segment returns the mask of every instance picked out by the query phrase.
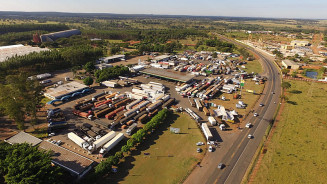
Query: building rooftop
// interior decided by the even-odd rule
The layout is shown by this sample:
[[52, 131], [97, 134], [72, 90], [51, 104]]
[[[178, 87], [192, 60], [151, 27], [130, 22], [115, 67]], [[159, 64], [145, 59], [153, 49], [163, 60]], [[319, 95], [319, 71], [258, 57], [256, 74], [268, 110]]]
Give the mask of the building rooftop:
[[284, 63], [289, 66], [294, 65], [299, 65], [297, 63], [291, 60], [283, 60]]
[[157, 60], [161, 60], [171, 57], [168, 55], [160, 55], [162, 56], [158, 56], [153, 59]]
[[60, 85], [57, 87], [52, 88], [48, 88], [44, 94], [47, 97], [51, 99], [57, 99], [66, 95], [82, 90], [85, 88], [87, 88], [87, 86], [78, 82], [74, 81], [69, 83], [61, 85]]
[[73, 152], [67, 149], [47, 141], [42, 141], [39, 147], [41, 149], [53, 152], [52, 157], [52, 162], [78, 175], [81, 175], [88, 167], [94, 163], [95, 162], [83, 156]]
[[18, 144], [27, 143], [32, 145], [33, 146], [37, 145], [42, 142], [42, 140], [31, 135], [22, 131], [13, 136], [5, 140], [7, 142], [10, 144]]
[[109, 60], [118, 59], [125, 58], [125, 55], [112, 55], [114, 56], [110, 56], [108, 57], [102, 58], [104, 61]]
[[142, 73], [150, 75], [167, 79], [172, 80], [178, 81], [186, 83], [193, 79], [195, 77], [191, 75], [186, 73], [182, 73], [178, 71], [167, 70], [163, 69], [153, 68], [149, 68], [139, 72]]
[[17, 44], [19, 45], [0, 46], [0, 62], [4, 62], [6, 60], [16, 55], [19, 56], [26, 55], [33, 52], [49, 51], [49, 49], [45, 48], [34, 47], [30, 46], [25, 46], [21, 44]]

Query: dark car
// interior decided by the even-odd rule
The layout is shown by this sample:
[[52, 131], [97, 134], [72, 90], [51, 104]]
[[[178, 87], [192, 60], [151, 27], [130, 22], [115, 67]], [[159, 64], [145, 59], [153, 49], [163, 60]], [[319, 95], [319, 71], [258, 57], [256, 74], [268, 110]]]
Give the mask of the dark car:
[[223, 169], [224, 168], [224, 164], [223, 163], [219, 163], [217, 168], [219, 169]]

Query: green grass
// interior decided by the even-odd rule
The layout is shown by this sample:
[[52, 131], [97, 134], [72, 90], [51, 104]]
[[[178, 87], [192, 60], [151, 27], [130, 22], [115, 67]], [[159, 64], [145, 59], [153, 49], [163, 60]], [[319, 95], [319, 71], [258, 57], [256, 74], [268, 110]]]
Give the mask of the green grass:
[[309, 83], [301, 81], [288, 81], [293, 86], [287, 91], [288, 100], [282, 113], [282, 117], [268, 146], [268, 150], [263, 159], [255, 179], [253, 183], [272, 183], [276, 184], [293, 183], [326, 183], [327, 179], [327, 131], [327, 117], [326, 112], [327, 106], [326, 102], [327, 98], [326, 94], [327, 90], [327, 85], [319, 83]]
[[259, 61], [258, 60], [254, 60], [252, 61], [247, 61], [247, 64], [244, 66], [247, 68], [243, 69], [245, 68], [240, 68], [243, 70], [249, 73], [253, 73], [251, 72], [257, 73], [261, 73], [263, 71], [262, 68], [262, 67]]
[[[190, 171], [196, 164], [203, 157], [204, 153], [196, 153], [196, 142], [205, 140], [200, 131], [197, 127], [195, 122], [186, 114], [173, 114], [168, 120], [163, 132], [161, 130], [153, 132], [154, 135], [149, 137], [146, 141], [142, 143], [137, 154], [133, 153], [132, 154], [131, 158], [127, 158], [123, 165], [118, 167], [120, 171], [125, 171], [115, 176], [109, 176], [114, 178], [114, 181], [110, 180], [105, 180], [104, 183], [111, 182], [118, 182], [127, 184], [132, 183], [152, 184], [179, 183]], [[181, 128], [181, 134], [174, 134], [170, 132], [169, 127]], [[147, 157], [144, 153], [151, 153]], [[201, 147], [205, 150], [205, 145]]]

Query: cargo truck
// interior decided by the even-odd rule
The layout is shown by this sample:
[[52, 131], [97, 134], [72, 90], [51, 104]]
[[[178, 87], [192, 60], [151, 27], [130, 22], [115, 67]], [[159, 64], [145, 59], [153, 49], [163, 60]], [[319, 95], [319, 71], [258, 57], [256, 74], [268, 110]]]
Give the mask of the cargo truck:
[[162, 105], [162, 100], [160, 100], [154, 103], [145, 109], [148, 111], [149, 112], [155, 109], [161, 105]]
[[213, 137], [209, 128], [206, 123], [202, 123], [201, 128], [208, 142], [209, 141], [213, 138]]
[[68, 133], [68, 138], [74, 142], [75, 143], [82, 148], [87, 149], [89, 147], [89, 143], [87, 142], [83, 139], [74, 133], [73, 132], [69, 132], [71, 133]]
[[117, 134], [113, 139], [112, 139], [101, 148], [100, 152], [99, 152], [102, 157], [107, 153], [113, 148], [122, 140], [124, 139], [124, 134], [122, 133]]
[[170, 99], [161, 106], [164, 108], [168, 108], [171, 104], [175, 102], [175, 98], [172, 98]]
[[137, 127], [137, 123], [133, 123], [126, 131], [126, 134], [130, 136], [131, 136], [133, 132]]
[[113, 131], [112, 131], [108, 133], [104, 136], [94, 142], [93, 143], [92, 145], [88, 147], [88, 150], [92, 152], [103, 146], [103, 145], [115, 137], [116, 133]]

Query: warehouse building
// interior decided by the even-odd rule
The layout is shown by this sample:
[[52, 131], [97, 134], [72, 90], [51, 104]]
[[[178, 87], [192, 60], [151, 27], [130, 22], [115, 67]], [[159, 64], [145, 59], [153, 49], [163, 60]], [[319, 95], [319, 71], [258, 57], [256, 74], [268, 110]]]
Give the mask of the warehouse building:
[[125, 55], [115, 55], [107, 57], [103, 58], [100, 58], [99, 60], [105, 63], [111, 63], [120, 61], [124, 60], [123, 61], [125, 60]]
[[291, 69], [295, 70], [300, 68], [300, 65], [291, 60], [284, 60], [283, 59], [282, 64], [286, 69]]
[[74, 35], [80, 35], [81, 33], [81, 31], [77, 29], [70, 29], [72, 30], [68, 30], [57, 32], [46, 34], [44, 34], [40, 36], [41, 42], [45, 42], [54, 41], [60, 38], [67, 38]]
[[39, 146], [39, 148], [47, 151], [51, 151], [52, 153], [52, 163], [65, 169], [78, 178], [82, 177], [91, 170], [92, 166], [94, 165], [94, 161], [83, 156], [73, 152], [65, 148], [52, 143], [47, 141], [42, 141]]
[[41, 143], [42, 141], [42, 140], [29, 134], [22, 131], [14, 135], [9, 138], [5, 139], [5, 143], [6, 142], [10, 144], [21, 144], [25, 143], [30, 144], [30, 145], [35, 146]]
[[53, 100], [58, 99], [59, 99], [62, 97], [72, 94], [76, 92], [79, 92], [87, 88], [87, 86], [78, 82], [74, 81], [66, 84], [60, 85], [58, 87], [48, 88], [44, 94], [44, 96]]
[[155, 62], [161, 62], [170, 60], [171, 56], [167, 55], [160, 55], [162, 56], [158, 56], [153, 59], [157, 61]]
[[45, 48], [34, 47], [30, 46], [25, 46], [21, 44], [17, 44], [19, 45], [0, 46], [0, 62], [4, 62], [6, 60], [17, 55], [17, 56], [21, 56], [29, 54], [33, 52], [37, 52], [38, 53], [42, 51], [49, 51], [49, 49]]
[[294, 40], [292, 41], [291, 42], [291, 46], [302, 46], [300, 47], [308, 46], [311, 44], [307, 41]]
[[189, 83], [195, 77], [191, 75], [186, 73], [182, 73], [180, 72], [167, 70], [155, 68], [149, 68], [141, 71], [139, 72], [141, 73], [165, 79], [175, 81], [186, 83]]

